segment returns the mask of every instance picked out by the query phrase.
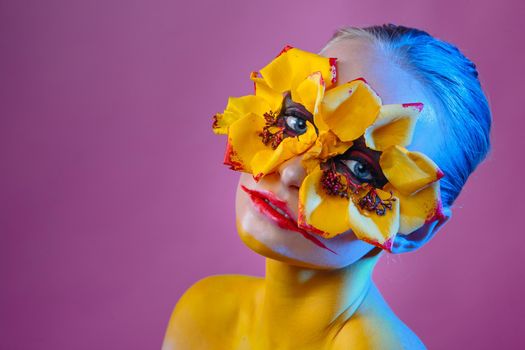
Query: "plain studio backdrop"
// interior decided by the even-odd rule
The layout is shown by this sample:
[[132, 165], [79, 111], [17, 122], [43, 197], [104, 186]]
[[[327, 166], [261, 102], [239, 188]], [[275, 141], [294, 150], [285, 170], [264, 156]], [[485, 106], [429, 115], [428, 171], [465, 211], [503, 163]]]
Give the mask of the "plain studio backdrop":
[[383, 257], [373, 276], [392, 308], [421, 338], [430, 349], [517, 349], [524, 345], [524, 245], [523, 134], [524, 123], [522, 101], [525, 54], [522, 21], [525, 14], [523, 1], [390, 1], [137, 1], [5, 0], [0, 3], [0, 348], [5, 349], [159, 349], [173, 305], [190, 285], [204, 276], [229, 273], [264, 275], [264, 259], [243, 245], [234, 228], [234, 193], [238, 174], [221, 165], [226, 138], [212, 135], [211, 116], [224, 108], [228, 97], [252, 93], [249, 73], [262, 67], [286, 44], [317, 52], [337, 28], [344, 25], [370, 25], [390, 22], [420, 28], [455, 44], [477, 64], [494, 115], [493, 150], [486, 161], [471, 178], [455, 206], [453, 219], [428, 245], [416, 253]]

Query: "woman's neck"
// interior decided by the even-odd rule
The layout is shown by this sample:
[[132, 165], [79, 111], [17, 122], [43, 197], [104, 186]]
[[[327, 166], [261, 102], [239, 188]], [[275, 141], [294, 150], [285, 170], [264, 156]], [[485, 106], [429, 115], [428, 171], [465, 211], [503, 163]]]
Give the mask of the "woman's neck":
[[264, 288], [261, 298], [258, 326], [258, 331], [263, 339], [267, 339], [270, 344], [274, 341], [282, 345], [290, 345], [310, 344], [324, 340], [332, 332], [336, 333], [355, 312], [367, 294], [371, 283], [371, 275], [380, 255], [380, 251], [374, 249], [371, 253], [349, 266], [341, 269], [333, 270], [317, 270], [299, 267], [268, 258], [266, 260], [266, 274]]

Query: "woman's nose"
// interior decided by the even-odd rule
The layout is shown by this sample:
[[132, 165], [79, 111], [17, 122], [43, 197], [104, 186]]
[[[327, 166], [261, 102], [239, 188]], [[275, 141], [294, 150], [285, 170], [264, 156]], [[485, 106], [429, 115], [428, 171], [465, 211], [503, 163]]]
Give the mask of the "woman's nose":
[[303, 181], [306, 176], [306, 172], [301, 163], [302, 156], [296, 156], [289, 160], [281, 164], [281, 166], [277, 169], [280, 175], [280, 179], [281, 183], [287, 187], [293, 187], [299, 189]]

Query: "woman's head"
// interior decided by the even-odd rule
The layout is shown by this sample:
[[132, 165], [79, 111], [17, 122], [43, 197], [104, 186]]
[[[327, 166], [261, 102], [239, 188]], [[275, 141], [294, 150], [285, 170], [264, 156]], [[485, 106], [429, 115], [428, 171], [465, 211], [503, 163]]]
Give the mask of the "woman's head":
[[[338, 84], [364, 76], [386, 104], [409, 102], [422, 102], [425, 107], [419, 119], [410, 149], [429, 155], [444, 171], [446, 176], [442, 181], [442, 198], [446, 214], [439, 220], [428, 223], [410, 235], [398, 235], [394, 241], [393, 252], [402, 252], [416, 249], [429, 239], [448, 218], [450, 207], [470, 173], [485, 156], [489, 145], [490, 112], [478, 81], [474, 65], [450, 45], [433, 38], [421, 31], [388, 25], [362, 29], [352, 28], [339, 31], [320, 53], [327, 57], [338, 57]], [[311, 239], [314, 235], [306, 235], [295, 232], [254, 206], [250, 190], [276, 195], [275, 203], [284, 202], [290, 217], [297, 221], [299, 188], [306, 175], [301, 162], [301, 155], [284, 162], [277, 171], [264, 177], [257, 183], [250, 174], [242, 174], [237, 197], [237, 225], [241, 237], [248, 246], [261, 254], [305, 266], [324, 268], [337, 268], [351, 264], [372, 250], [373, 246], [360, 240], [350, 231], [330, 239], [316, 238], [315, 242]]]

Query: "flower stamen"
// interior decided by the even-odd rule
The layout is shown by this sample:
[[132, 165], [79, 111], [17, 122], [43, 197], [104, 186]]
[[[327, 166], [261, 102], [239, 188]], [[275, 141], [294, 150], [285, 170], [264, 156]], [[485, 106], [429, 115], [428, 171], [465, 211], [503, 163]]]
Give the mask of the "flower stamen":
[[263, 115], [266, 123], [262, 131], [259, 135], [262, 139], [263, 144], [269, 146], [275, 150], [284, 138], [285, 127], [279, 124], [279, 114], [270, 110]]
[[342, 198], [349, 198], [348, 193], [349, 189], [347, 184], [343, 182], [343, 176], [335, 171], [329, 168], [324, 170], [321, 177], [321, 183], [326, 193], [333, 196], [338, 196]]
[[380, 216], [386, 215], [386, 210], [392, 210], [392, 204], [397, 198], [393, 198], [393, 194], [390, 190], [390, 197], [386, 199], [382, 199], [377, 192], [375, 188], [367, 184], [364, 185], [367, 185], [362, 187], [368, 190], [367, 194], [360, 199], [357, 203], [361, 209], [373, 212]]
[[[353, 182], [349, 176], [338, 172], [336, 167], [335, 162], [330, 162], [330, 164], [324, 168], [320, 181], [323, 188], [328, 195], [336, 196], [347, 199], [351, 198], [362, 210], [373, 212], [380, 216], [385, 215], [387, 210], [391, 210], [393, 203], [397, 198], [393, 198], [393, 194], [390, 190], [390, 198], [382, 199], [378, 193], [376, 188], [367, 183], [358, 184]], [[359, 198], [359, 193], [363, 191], [368, 191], [363, 197]]]
[[335, 195], [344, 198], [349, 198], [349, 194], [357, 194], [362, 187], [358, 184], [354, 183], [347, 174], [341, 174], [337, 169], [335, 161], [329, 161], [328, 164], [326, 162], [321, 179], [321, 183], [327, 194], [331, 195]]

